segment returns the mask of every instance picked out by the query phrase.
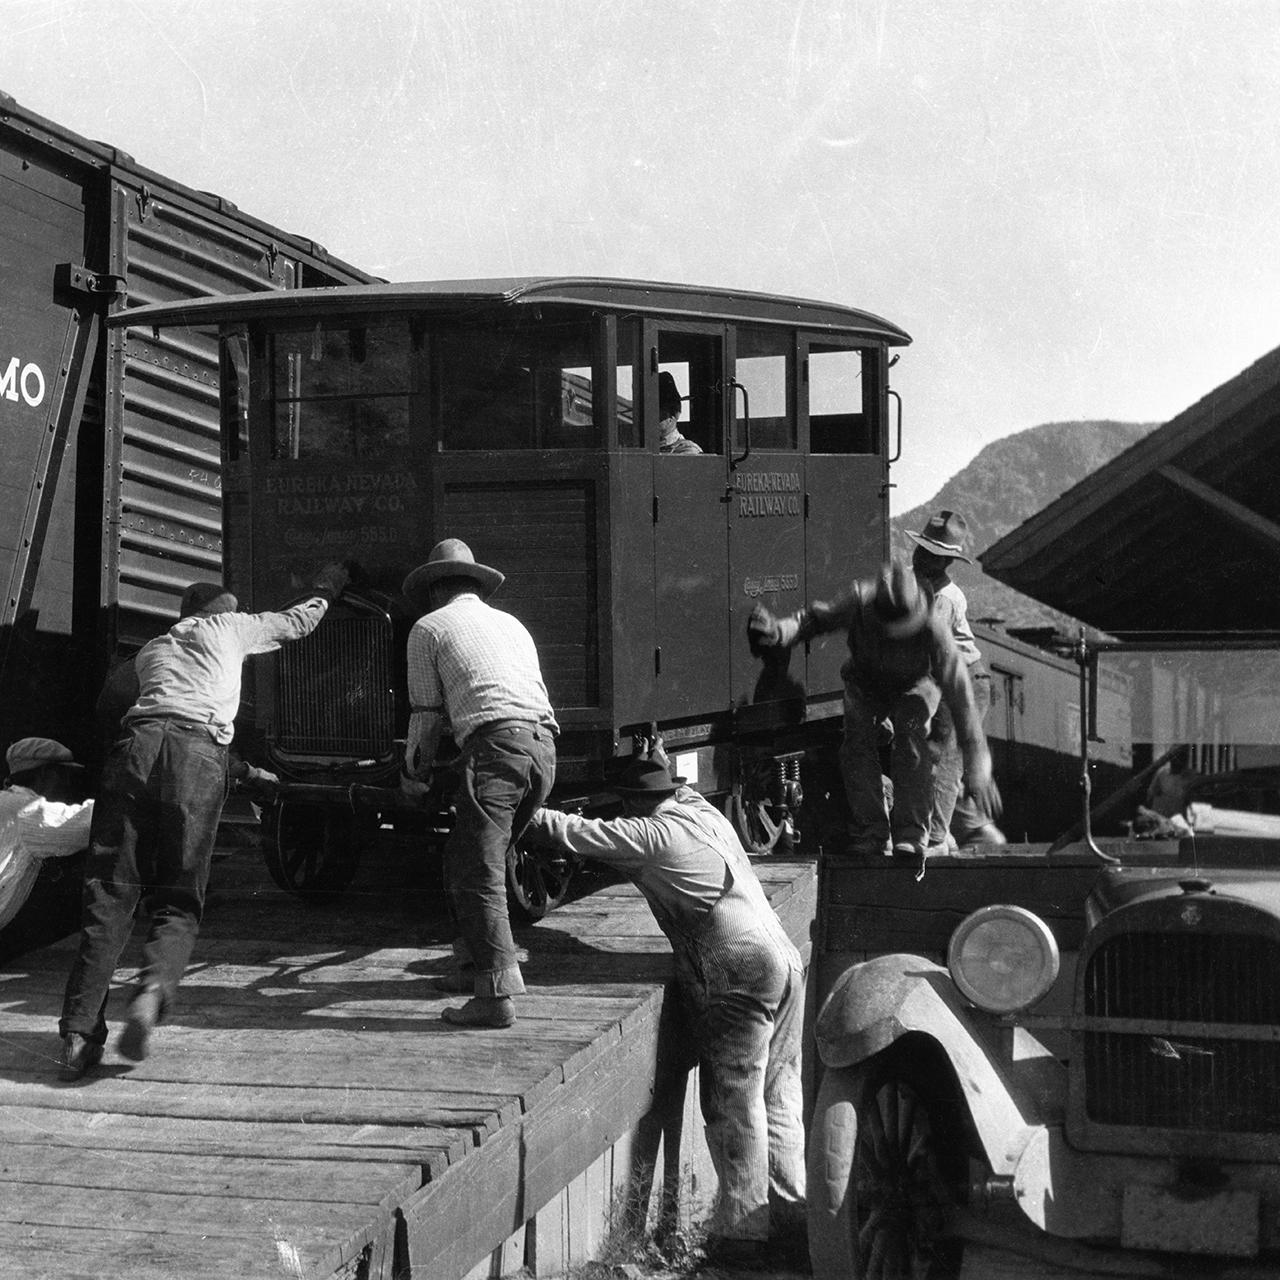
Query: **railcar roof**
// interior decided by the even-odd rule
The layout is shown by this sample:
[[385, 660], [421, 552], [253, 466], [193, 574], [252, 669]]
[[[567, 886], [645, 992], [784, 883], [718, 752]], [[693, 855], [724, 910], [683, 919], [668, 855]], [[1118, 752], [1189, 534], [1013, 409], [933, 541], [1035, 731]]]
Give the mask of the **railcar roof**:
[[877, 315], [842, 305], [777, 295], [672, 283], [585, 277], [523, 277], [515, 278], [388, 283], [264, 292], [149, 305], [115, 313], [109, 320], [113, 325], [150, 326], [235, 323], [287, 316], [353, 315], [379, 310], [454, 310], [460, 307], [493, 308], [552, 305], [696, 319], [782, 324], [870, 337], [892, 345], [906, 345], [912, 340], [904, 330]]

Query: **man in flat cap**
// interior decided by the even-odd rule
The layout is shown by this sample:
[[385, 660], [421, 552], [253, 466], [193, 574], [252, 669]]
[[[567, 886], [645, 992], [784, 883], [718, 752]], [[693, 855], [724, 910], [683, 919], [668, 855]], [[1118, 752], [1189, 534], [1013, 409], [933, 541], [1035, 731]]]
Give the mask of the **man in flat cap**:
[[441, 738], [447, 730], [460, 750], [454, 824], [444, 848], [444, 880], [455, 929], [455, 972], [436, 984], [443, 990], [473, 996], [463, 1005], [444, 1009], [443, 1019], [456, 1026], [502, 1028], [515, 1022], [514, 996], [525, 991], [507, 910], [506, 871], [508, 851], [551, 790], [555, 775], [557, 725], [547, 693], [534, 640], [519, 620], [485, 602], [504, 580], [504, 574], [476, 561], [467, 543], [451, 538], [436, 544], [426, 562], [406, 576], [402, 592], [423, 614], [411, 629], [406, 650], [411, 711], [403, 768], [406, 791], [414, 792], [429, 780]]
[[632, 880], [644, 896], [674, 952], [676, 982], [690, 1019], [693, 1043], [701, 1068], [702, 1103], [708, 1146], [719, 1184], [708, 1239], [708, 1260], [732, 1267], [786, 1261], [804, 1235], [805, 1170], [800, 1069], [804, 994], [803, 961], [769, 903], [731, 823], [698, 792], [672, 777], [660, 743], [647, 756], [631, 763], [612, 788], [623, 800], [623, 817], [596, 820], [547, 808], [534, 815], [529, 838], [608, 864]]
[[346, 568], [332, 563], [315, 576], [312, 594], [285, 611], [239, 614], [237, 598], [217, 584], [197, 582], [183, 593], [178, 622], [138, 651], [133, 664], [138, 690], [105, 763], [100, 795], [94, 812], [84, 890], [80, 948], [68, 980], [61, 1020], [64, 1078], [77, 1078], [101, 1059], [107, 1032], [105, 1009], [113, 971], [132, 930], [134, 910], [141, 896], [151, 920], [138, 982], [117, 1047], [122, 1056], [135, 1062], [147, 1057], [150, 1032], [171, 1007], [198, 934], [215, 839], [227, 785], [228, 752], [241, 693], [242, 665], [249, 655], [270, 652], [313, 631], [349, 580]]
[[84, 771], [64, 744], [42, 737], [27, 737], [12, 743], [5, 755], [9, 779], [0, 794], [0, 928], [9, 923], [28, 899], [45, 860], [67, 857], [87, 848], [94, 801], [82, 799], [81, 778]]
[[[933, 610], [954, 638], [966, 665], [980, 722], [984, 722], [991, 703], [991, 680], [967, 617], [967, 598], [948, 573], [955, 560], [973, 563], [966, 553], [969, 537], [967, 521], [961, 513], [942, 509], [930, 517], [923, 529], [907, 535], [914, 544], [912, 568], [934, 597]], [[934, 806], [929, 829], [929, 847], [938, 850], [965, 844], [1004, 844], [1007, 840], [982, 800], [961, 786], [963, 762], [952, 716], [945, 702], [941, 703], [930, 730], [930, 746], [934, 756]]]
[[[945, 700], [959, 733], [967, 786], [994, 808], [999, 806], [988, 751], [965, 666], [952, 635], [933, 614], [929, 597], [908, 566], [895, 560], [883, 566], [877, 577], [854, 581], [849, 592], [833, 602], [813, 602], [788, 618], [777, 618], [758, 604], [747, 623], [754, 643], [762, 647], [790, 647], [813, 636], [842, 630], [846, 633], [850, 656], [841, 670], [845, 680], [844, 735], [840, 755], [851, 815], [851, 835], [857, 852], [888, 852], [923, 863], [928, 849], [928, 833], [933, 801], [933, 766], [928, 744], [929, 727], [940, 702]], [[891, 773], [893, 785], [892, 817], [886, 811], [880, 763], [880, 726], [886, 719], [892, 722]]]

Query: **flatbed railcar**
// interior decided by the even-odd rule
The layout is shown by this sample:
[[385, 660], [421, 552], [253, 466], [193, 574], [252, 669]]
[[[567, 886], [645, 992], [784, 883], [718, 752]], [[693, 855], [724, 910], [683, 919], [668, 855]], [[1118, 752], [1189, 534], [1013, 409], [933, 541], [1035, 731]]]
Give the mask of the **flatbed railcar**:
[[[887, 551], [888, 469], [902, 420], [891, 416], [890, 352], [911, 339], [894, 323], [846, 306], [722, 289], [598, 278], [524, 278], [335, 287], [278, 298], [258, 294], [126, 311], [114, 317], [130, 347], [178, 325], [220, 337], [224, 519], [229, 583], [251, 608], [273, 607], [298, 594], [321, 561], [344, 558], [356, 566], [352, 584], [314, 636], [256, 664], [242, 730], [286, 784], [269, 824], [276, 878], [299, 893], [341, 885], [352, 873], [350, 852], [373, 827], [410, 821], [396, 799], [396, 776], [407, 720], [403, 647], [413, 616], [399, 585], [439, 539], [457, 536], [507, 577], [493, 603], [519, 617], [534, 635], [560, 726], [557, 800], [593, 806], [622, 762], [657, 732], [682, 773], [704, 791], [724, 796], [755, 848], [792, 835], [804, 760], [840, 736], [842, 636], [767, 658], [750, 650], [746, 621], [757, 601], [786, 614], [876, 568]], [[658, 381], [668, 373], [685, 396], [680, 428], [703, 452], [664, 456], [658, 446]]]

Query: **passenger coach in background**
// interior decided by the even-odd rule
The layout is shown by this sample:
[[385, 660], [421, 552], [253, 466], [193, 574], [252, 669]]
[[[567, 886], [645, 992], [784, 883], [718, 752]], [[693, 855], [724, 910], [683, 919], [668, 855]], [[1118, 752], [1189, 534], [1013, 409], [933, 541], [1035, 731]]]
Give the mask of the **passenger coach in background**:
[[[747, 618], [757, 601], [783, 616], [875, 569], [887, 553], [888, 468], [902, 441], [890, 449], [890, 348], [910, 342], [895, 324], [846, 306], [719, 289], [602, 279], [519, 279], [331, 288], [288, 297], [213, 298], [116, 314], [131, 343], [166, 325], [214, 328], [220, 334], [225, 527], [230, 585], [250, 604], [298, 589], [314, 556], [355, 547], [361, 572], [314, 637], [258, 665], [241, 732], [285, 783], [268, 819], [268, 862], [279, 884], [301, 893], [340, 888], [350, 879], [358, 846], [388, 823], [412, 823], [395, 786], [407, 716], [402, 652], [412, 613], [398, 593], [403, 577], [441, 537], [459, 538], [508, 575], [493, 603], [517, 616], [535, 638], [560, 726], [555, 805], [591, 809], [639, 745], [660, 732], [682, 777], [726, 803], [750, 849], [794, 848], [797, 820], [821, 827], [823, 796], [840, 792], [826, 757], [840, 740], [842, 638], [761, 656], [748, 645]], [[566, 869], [515, 855], [509, 879], [519, 907], [536, 916], [563, 893]], [[662, 454], [660, 387], [674, 383], [681, 398], [677, 428], [701, 453]], [[802, 808], [802, 769], [817, 782]]]

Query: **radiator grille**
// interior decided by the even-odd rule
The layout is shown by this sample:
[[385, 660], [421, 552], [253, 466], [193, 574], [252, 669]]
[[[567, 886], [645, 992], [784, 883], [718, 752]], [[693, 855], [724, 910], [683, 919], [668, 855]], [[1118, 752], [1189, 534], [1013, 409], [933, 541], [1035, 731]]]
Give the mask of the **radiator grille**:
[[[1280, 1043], [1232, 1038], [1228, 1025], [1221, 1035], [1189, 1036], [1087, 1031], [1084, 1036], [1085, 1099], [1088, 1118], [1098, 1123], [1157, 1128], [1263, 1134], [1280, 1132]], [[1168, 1020], [1185, 1023], [1280, 1025], [1280, 947], [1270, 939], [1235, 933], [1212, 935], [1136, 933], [1109, 939], [1089, 960], [1085, 978], [1084, 1013], [1094, 1017]]]
[[334, 618], [330, 616], [310, 635], [281, 649], [277, 671], [277, 746], [284, 751], [310, 755], [329, 755], [353, 760], [386, 757], [393, 747], [394, 698], [392, 675], [392, 624], [385, 616]]

